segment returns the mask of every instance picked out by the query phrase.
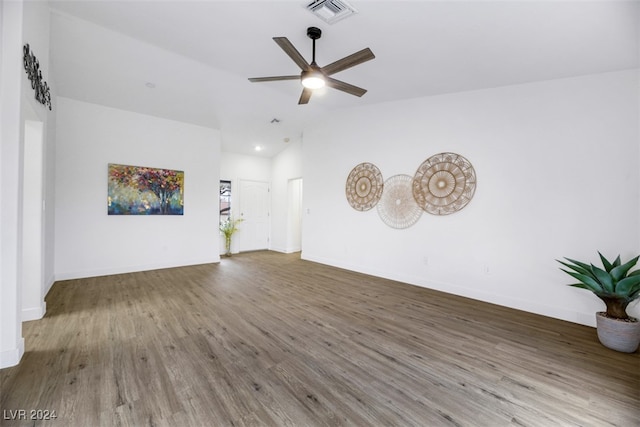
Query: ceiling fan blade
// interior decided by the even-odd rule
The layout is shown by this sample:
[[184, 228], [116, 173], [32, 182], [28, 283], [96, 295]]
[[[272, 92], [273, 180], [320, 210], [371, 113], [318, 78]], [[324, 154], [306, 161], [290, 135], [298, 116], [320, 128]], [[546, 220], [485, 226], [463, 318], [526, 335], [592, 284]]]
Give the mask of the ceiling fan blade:
[[344, 82], [327, 76], [326, 81], [326, 85], [335, 89], [337, 89], [356, 96], [360, 97], [365, 94], [367, 90]]
[[298, 80], [300, 79], [300, 75], [292, 75], [288, 76], [279, 76], [267, 77], [249, 78], [249, 81], [254, 82], [266, 82], [271, 81], [292, 80]]
[[339, 72], [375, 58], [374, 54], [369, 48], [365, 48], [360, 51], [341, 59], [321, 68], [322, 72], [327, 75], [330, 75]]
[[301, 95], [298, 103], [299, 105], [308, 103], [313, 92], [311, 89], [305, 88], [304, 88]]
[[286, 37], [273, 37], [273, 39], [284, 51], [300, 68], [300, 69], [304, 71], [309, 69], [310, 65], [293, 45]]

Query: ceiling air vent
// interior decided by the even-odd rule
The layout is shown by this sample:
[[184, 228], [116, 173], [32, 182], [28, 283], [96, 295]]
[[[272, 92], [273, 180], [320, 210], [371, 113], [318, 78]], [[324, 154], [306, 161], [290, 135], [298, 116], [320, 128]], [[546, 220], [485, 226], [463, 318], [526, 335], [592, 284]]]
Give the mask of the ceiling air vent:
[[327, 23], [332, 24], [356, 13], [358, 12], [350, 5], [343, 0], [315, 0], [307, 5], [307, 9]]

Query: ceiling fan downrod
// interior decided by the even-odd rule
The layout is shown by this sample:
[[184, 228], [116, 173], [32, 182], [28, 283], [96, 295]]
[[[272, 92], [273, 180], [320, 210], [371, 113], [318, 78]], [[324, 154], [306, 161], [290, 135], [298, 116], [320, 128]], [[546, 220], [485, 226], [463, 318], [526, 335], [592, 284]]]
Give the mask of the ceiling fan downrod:
[[316, 27], [309, 27], [307, 30], [307, 36], [312, 39], [312, 61], [310, 65], [316, 67], [317, 67], [316, 61], [315, 60], [316, 44], [316, 40], [320, 38], [322, 33], [320, 29]]

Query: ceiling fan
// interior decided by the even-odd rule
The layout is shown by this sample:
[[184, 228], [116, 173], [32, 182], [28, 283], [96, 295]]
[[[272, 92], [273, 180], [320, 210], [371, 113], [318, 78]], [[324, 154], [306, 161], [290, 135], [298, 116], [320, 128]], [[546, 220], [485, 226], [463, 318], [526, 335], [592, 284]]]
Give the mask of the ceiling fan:
[[307, 28], [307, 36], [312, 39], [313, 49], [311, 63], [308, 63], [293, 45], [286, 37], [274, 37], [273, 39], [295, 63], [299, 66], [302, 71], [300, 75], [248, 78], [252, 82], [262, 82], [286, 80], [300, 80], [304, 87], [301, 95], [298, 104], [307, 104], [314, 90], [326, 86], [334, 88], [359, 97], [365, 94], [367, 90], [330, 77], [331, 75], [372, 59], [376, 58], [370, 49], [366, 48], [323, 67], [319, 67], [315, 61], [315, 41], [321, 37], [321, 29], [314, 27]]

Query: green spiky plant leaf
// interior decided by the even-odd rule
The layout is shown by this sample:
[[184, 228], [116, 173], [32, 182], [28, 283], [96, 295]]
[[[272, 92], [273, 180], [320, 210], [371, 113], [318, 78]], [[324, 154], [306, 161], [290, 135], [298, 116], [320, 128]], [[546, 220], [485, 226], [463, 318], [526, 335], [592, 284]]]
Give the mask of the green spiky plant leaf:
[[603, 268], [565, 257], [565, 261], [555, 260], [568, 269], [559, 268], [579, 282], [568, 285], [591, 291], [607, 305], [606, 313], [609, 318], [628, 319], [626, 308], [631, 302], [640, 297], [640, 270], [630, 271], [638, 262], [640, 255], [622, 264], [619, 254], [612, 263], [599, 252], [598, 252]]

